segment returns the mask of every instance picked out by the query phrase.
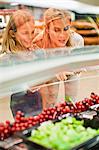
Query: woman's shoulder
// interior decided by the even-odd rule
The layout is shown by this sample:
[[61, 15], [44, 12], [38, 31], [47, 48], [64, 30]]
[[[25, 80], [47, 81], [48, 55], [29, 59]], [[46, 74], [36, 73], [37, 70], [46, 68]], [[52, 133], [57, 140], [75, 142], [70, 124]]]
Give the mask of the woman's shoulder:
[[70, 38], [70, 42], [73, 47], [83, 47], [84, 45], [84, 41], [83, 37], [79, 34], [73, 31], [71, 31], [70, 34], [71, 34]]

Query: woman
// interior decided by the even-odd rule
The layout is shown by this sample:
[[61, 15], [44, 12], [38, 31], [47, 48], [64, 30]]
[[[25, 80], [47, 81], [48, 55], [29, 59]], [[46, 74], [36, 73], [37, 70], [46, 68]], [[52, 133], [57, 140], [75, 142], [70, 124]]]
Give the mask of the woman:
[[[69, 12], [67, 11], [51, 8], [50, 8], [46, 10], [44, 14], [44, 20], [45, 26], [43, 31], [38, 35], [34, 38], [33, 43], [37, 45], [38, 47], [46, 49], [50, 48], [71, 47], [83, 47], [84, 45], [84, 41], [82, 37], [78, 34], [71, 30], [70, 25], [71, 27], [71, 16]], [[63, 71], [65, 72], [60, 73], [57, 75], [57, 79], [60, 81], [71, 79], [76, 79], [76, 81], [75, 81], [70, 84], [67, 82], [68, 83], [60, 82], [61, 83], [54, 85], [56, 86], [47, 86], [43, 88], [45, 89], [41, 88], [44, 90], [41, 90], [41, 94], [43, 98], [45, 103], [45, 107], [47, 107], [51, 106], [52, 102], [54, 104], [58, 102], [63, 99], [64, 99], [65, 95], [69, 95], [70, 94], [72, 96], [73, 100], [76, 98], [78, 86], [78, 78], [79, 74], [75, 75], [73, 72], [69, 72]], [[57, 80], [55, 79], [50, 81], [48, 82], [50, 83], [54, 82]], [[48, 100], [51, 99], [51, 101]], [[47, 90], [47, 95], [46, 93]], [[45, 96], [46, 95], [48, 96]]]
[[5, 31], [3, 38], [2, 51], [2, 52], [9, 53], [16, 53], [21, 51], [21, 52], [25, 50], [25, 51], [27, 50], [31, 50], [31, 46], [33, 50], [34, 47], [35, 49], [35, 45], [32, 44], [32, 42], [35, 36], [34, 31], [35, 30], [34, 25], [34, 19], [30, 12], [26, 9], [27, 10], [23, 9], [25, 10], [18, 10], [14, 12], [10, 18], [10, 19], [6, 28]]
[[49, 8], [49, 9], [45, 11], [44, 15], [44, 19], [45, 27], [43, 31], [37, 36], [36, 37], [35, 39], [34, 37], [33, 43], [35, 43], [38, 47], [46, 49], [46, 48], [50, 48], [65, 47], [69, 46], [73, 47], [77, 47], [81, 46], [80, 47], [84, 46], [84, 41], [82, 37], [78, 34], [73, 31], [72, 32], [70, 28], [71, 24], [71, 17], [69, 12], [67, 11], [51, 8]]
[[[75, 32], [70, 29], [71, 23], [71, 17], [70, 12], [63, 10], [61, 10], [53, 8], [50, 8], [46, 10], [44, 14], [44, 19], [45, 27], [43, 31], [38, 35], [34, 38], [33, 43], [37, 45], [40, 48], [48, 49], [49, 48], [71, 47], [75, 48], [76, 47], [83, 47], [84, 45], [84, 41], [82, 37], [82, 36]], [[58, 73], [57, 78], [60, 80], [65, 80], [67, 79], [66, 75], [73, 75], [73, 73], [67, 72], [63, 72], [59, 74]]]

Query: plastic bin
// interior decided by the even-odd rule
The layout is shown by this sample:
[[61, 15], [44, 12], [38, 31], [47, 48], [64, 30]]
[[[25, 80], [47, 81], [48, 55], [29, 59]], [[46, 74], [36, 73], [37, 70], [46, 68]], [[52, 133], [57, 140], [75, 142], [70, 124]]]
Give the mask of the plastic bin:
[[[76, 146], [70, 149], [67, 150], [98, 150], [99, 148], [99, 135], [98, 135], [94, 137], [89, 139], [89, 140], [86, 141], [80, 144], [79, 144]], [[53, 150], [48, 148], [47, 148], [35, 143], [35, 142], [32, 141], [27, 138], [30, 137], [31, 133], [31, 131], [36, 129], [40, 126], [38, 125], [28, 130], [26, 130], [21, 133], [17, 133], [16, 135], [23, 139], [23, 141], [29, 145], [33, 146], [35, 150], [39, 150], [37, 149], [42, 150]], [[53, 120], [54, 123], [59, 122], [61, 121], [59, 120]], [[85, 127], [85, 122], [84, 125]]]

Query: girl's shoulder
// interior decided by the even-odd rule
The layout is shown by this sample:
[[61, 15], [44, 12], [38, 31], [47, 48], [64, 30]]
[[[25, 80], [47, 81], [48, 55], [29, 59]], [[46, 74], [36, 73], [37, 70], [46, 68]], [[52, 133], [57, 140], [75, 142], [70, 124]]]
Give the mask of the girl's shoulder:
[[39, 33], [33, 40], [33, 44], [35, 44], [40, 48], [42, 48], [43, 36], [43, 32]]

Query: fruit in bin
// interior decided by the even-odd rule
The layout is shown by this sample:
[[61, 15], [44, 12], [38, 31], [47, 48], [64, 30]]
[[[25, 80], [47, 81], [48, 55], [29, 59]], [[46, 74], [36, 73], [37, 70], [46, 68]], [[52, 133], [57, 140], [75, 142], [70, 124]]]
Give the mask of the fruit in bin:
[[11, 124], [9, 120], [6, 120], [6, 125], [10, 126], [9, 125]]
[[88, 110], [90, 106], [94, 105], [95, 104], [99, 104], [99, 96], [97, 94], [93, 93], [91, 93], [90, 98], [85, 98], [84, 100], [77, 102], [74, 104], [72, 101], [71, 97], [67, 97], [68, 99], [68, 101], [65, 101], [61, 103], [56, 105], [55, 107], [51, 108], [45, 109], [37, 116], [35, 116], [25, 117], [24, 113], [20, 111], [17, 112], [15, 118], [15, 122], [11, 125], [12, 124], [8, 121], [7, 120], [5, 124], [1, 123], [0, 126], [0, 138], [2, 141], [5, 137], [6, 138], [12, 134], [17, 131], [21, 131], [29, 128], [36, 125], [36, 124], [41, 123], [45, 121], [56, 119], [60, 116], [61, 116], [67, 113], [77, 113]]
[[3, 140], [11, 135], [11, 129], [10, 122], [6, 121], [4, 125], [4, 123], [0, 123], [0, 140]]
[[97, 95], [93, 92], [92, 91], [90, 97], [93, 99], [95, 99]]
[[92, 92], [90, 96], [95, 103], [96, 101], [96, 104], [99, 104], [99, 96], [93, 92]]

